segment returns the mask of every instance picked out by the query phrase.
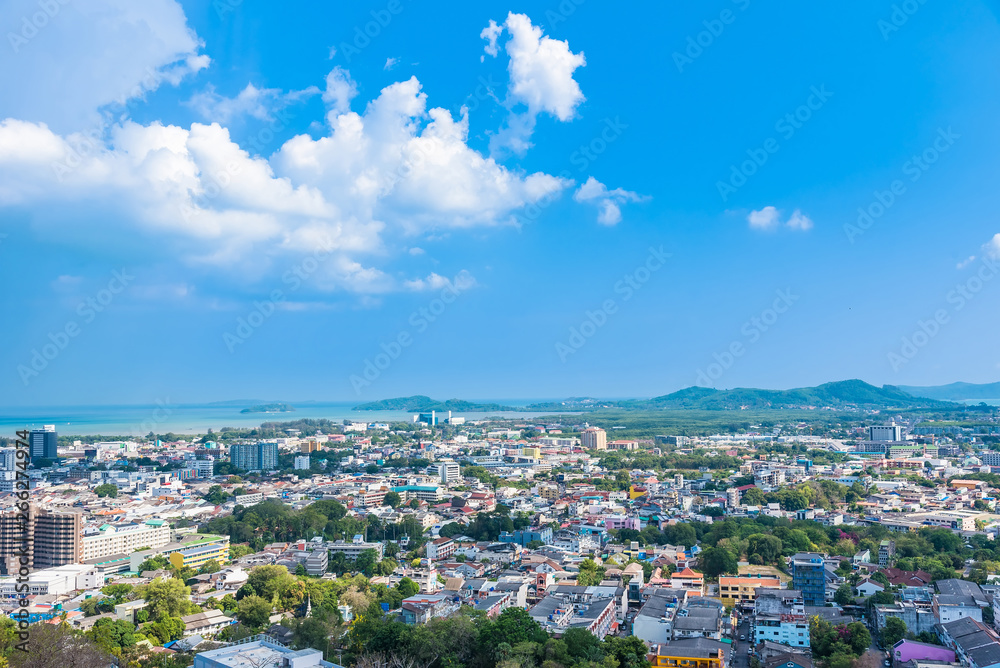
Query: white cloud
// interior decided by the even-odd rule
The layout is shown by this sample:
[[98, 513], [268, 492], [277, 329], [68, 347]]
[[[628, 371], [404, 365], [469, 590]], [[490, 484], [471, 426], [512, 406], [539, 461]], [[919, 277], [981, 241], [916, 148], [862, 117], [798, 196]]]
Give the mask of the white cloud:
[[470, 272], [463, 270], [450, 280], [436, 273], [432, 273], [424, 279], [416, 279], [403, 282], [404, 286], [407, 290], [414, 291], [420, 291], [439, 290], [451, 285], [458, 291], [463, 291], [476, 286], [477, 282]]
[[803, 231], [807, 231], [813, 228], [813, 220], [802, 214], [800, 210], [796, 209], [785, 225], [792, 229]]
[[[527, 15], [510, 13], [505, 22], [499, 26], [493, 20], [481, 33], [481, 38], [487, 40], [486, 53], [495, 57], [499, 54], [498, 40], [505, 29], [510, 35], [505, 48], [509, 57], [508, 70], [510, 78], [506, 104], [511, 110], [507, 125], [491, 139], [491, 148], [494, 152], [508, 150], [522, 155], [531, 145], [530, 140], [538, 114], [547, 113], [565, 123], [575, 118], [578, 106], [586, 100], [579, 85], [573, 77], [575, 70], [586, 65], [584, 53], [573, 53], [567, 41], [556, 40], [543, 35], [541, 28], [533, 25]], [[525, 112], [514, 111], [519, 104], [527, 107]]]
[[356, 90], [347, 73], [336, 69], [328, 78], [329, 134], [316, 139], [304, 134], [290, 139], [272, 158], [254, 157], [231, 140], [228, 130], [219, 124], [194, 124], [189, 128], [153, 123], [147, 126], [128, 121], [112, 127], [107, 142], [94, 142], [79, 134], [60, 135], [41, 124], [9, 119], [0, 122], [0, 207], [29, 206], [37, 234], [45, 238], [100, 247], [131, 244], [129, 252], [148, 246], [170, 258], [249, 281], [283, 273], [319, 249], [330, 249], [312, 281], [318, 289], [381, 293], [405, 287], [372, 262], [409, 249], [414, 235], [438, 234], [449, 228], [511, 224], [517, 210], [570, 187], [572, 182], [542, 173], [529, 174], [506, 168], [468, 146], [468, 119], [438, 108], [427, 109], [426, 96], [415, 78], [386, 87], [360, 114], [343, 107]]
[[[775, 206], [767, 206], [759, 210], [754, 210], [746, 217], [751, 229], [767, 232], [775, 231], [782, 225], [781, 218], [781, 213]], [[797, 208], [784, 224], [790, 229], [800, 231], [807, 231], [813, 228], [814, 222]]]
[[621, 206], [628, 202], [640, 202], [650, 199], [636, 193], [619, 188], [610, 191], [605, 185], [591, 176], [574, 194], [574, 200], [581, 203], [591, 203], [597, 206], [599, 210], [598, 217], [598, 222], [605, 225], [614, 225], [622, 221]]
[[323, 96], [323, 100], [330, 109], [327, 120], [332, 124], [335, 117], [349, 110], [351, 101], [358, 95], [357, 84], [352, 80], [349, 73], [338, 66], [333, 68], [326, 78], [326, 86]]
[[413, 247], [408, 250], [410, 255], [414, 256], [425, 255], [425, 250], [419, 247]]
[[966, 259], [961, 261], [956, 265], [956, 269], [960, 270], [965, 268], [973, 263], [976, 259], [976, 255], [971, 255]]
[[249, 116], [262, 121], [271, 120], [274, 113], [290, 105], [320, 93], [319, 89], [313, 86], [301, 91], [283, 92], [279, 89], [261, 89], [250, 83], [235, 97], [231, 98], [216, 94], [214, 86], [209, 85], [206, 90], [193, 96], [186, 104], [191, 107], [207, 121], [225, 123], [242, 116]]
[[24, 20], [42, 11], [38, 0], [8, 0], [0, 4], [0, 24], [10, 28], [5, 31], [5, 47], [10, 49], [0, 70], [0, 118], [12, 118], [43, 123], [61, 133], [104, 127], [101, 109], [121, 109], [130, 100], [141, 97], [165, 83], [175, 85], [183, 78], [208, 66], [209, 58], [198, 52], [203, 44], [188, 26], [182, 7], [174, 0], [80, 0], [52, 2], [57, 9], [43, 26], [33, 32], [25, 28]]
[[993, 235], [990, 241], [983, 246], [983, 252], [992, 259], [1000, 259], [1000, 233]]
[[767, 206], [758, 211], [751, 211], [747, 219], [751, 228], [763, 231], [772, 231], [776, 229], [780, 223], [779, 218], [779, 214], [776, 208], [772, 206]]
[[399, 62], [399, 58], [388, 57], [383, 68], [385, 71], [389, 71], [395, 68]]

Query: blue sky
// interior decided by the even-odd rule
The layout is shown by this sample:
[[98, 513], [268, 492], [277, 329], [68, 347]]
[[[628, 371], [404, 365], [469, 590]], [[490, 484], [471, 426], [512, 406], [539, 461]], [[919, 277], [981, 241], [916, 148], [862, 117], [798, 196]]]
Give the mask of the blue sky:
[[5, 284], [0, 342], [0, 404], [13, 405], [191, 402], [257, 397], [296, 400], [364, 400], [419, 393], [440, 397], [653, 396], [691, 385], [792, 387], [856, 377], [878, 384], [993, 382], [1000, 376], [1000, 302], [997, 168], [1000, 44], [996, 7], [984, 2], [852, 2], [779, 8], [756, 0], [655, 4], [617, 13], [596, 2], [439, 3], [432, 9], [404, 0], [333, 6], [229, 0], [202, 2], [96, 0], [12, 1], [0, 8], [0, 61], [0, 276]]

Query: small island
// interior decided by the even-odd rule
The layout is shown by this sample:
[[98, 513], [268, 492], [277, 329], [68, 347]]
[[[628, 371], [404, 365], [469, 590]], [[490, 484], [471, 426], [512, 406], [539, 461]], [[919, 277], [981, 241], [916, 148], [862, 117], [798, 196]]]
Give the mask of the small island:
[[290, 405], [282, 403], [272, 403], [268, 404], [255, 405], [239, 411], [244, 414], [251, 413], [280, 413], [293, 412], [297, 409]]

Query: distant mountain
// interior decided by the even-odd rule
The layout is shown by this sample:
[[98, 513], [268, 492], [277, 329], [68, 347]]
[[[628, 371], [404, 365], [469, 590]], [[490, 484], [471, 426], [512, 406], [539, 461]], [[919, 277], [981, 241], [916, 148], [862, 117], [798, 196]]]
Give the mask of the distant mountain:
[[940, 400], [962, 402], [975, 401], [1000, 402], [1000, 382], [980, 384], [956, 382], [951, 384], [936, 386], [898, 386], [903, 390], [914, 396], [923, 397]]
[[691, 387], [646, 401], [627, 402], [631, 407], [686, 408], [709, 410], [758, 409], [783, 409], [813, 407], [834, 408], [896, 408], [900, 409], [926, 407], [946, 408], [958, 406], [929, 398], [916, 397], [894, 386], [886, 385], [880, 388], [857, 379], [823, 384], [818, 386], [785, 390], [772, 390], [745, 388], [722, 390], [699, 387]]
[[477, 403], [456, 399], [451, 399], [444, 401], [435, 400], [423, 395], [396, 398], [369, 402], [353, 407], [353, 410], [362, 411], [378, 411], [387, 410], [396, 411], [419, 412], [437, 411], [476, 412], [513, 411], [524, 410], [524, 407], [514, 407], [491, 403]]

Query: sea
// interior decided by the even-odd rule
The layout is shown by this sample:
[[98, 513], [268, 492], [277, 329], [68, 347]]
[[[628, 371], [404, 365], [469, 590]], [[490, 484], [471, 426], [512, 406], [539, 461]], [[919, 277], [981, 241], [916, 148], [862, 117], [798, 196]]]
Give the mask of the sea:
[[[17, 430], [41, 428], [45, 425], [54, 425], [59, 435], [72, 435], [141, 436], [149, 433], [204, 434], [210, 429], [217, 432], [224, 427], [251, 428], [266, 422], [278, 422], [305, 419], [327, 419], [339, 423], [344, 420], [372, 422], [411, 422], [415, 413], [406, 411], [353, 411], [354, 402], [294, 404], [296, 411], [275, 413], [240, 413], [250, 405], [190, 404], [173, 405], [168, 402], [157, 404], [143, 405], [34, 407], [13, 409], [0, 407], [0, 436], [13, 437]], [[551, 410], [543, 413], [495, 411], [486, 413], [472, 412], [453, 413], [470, 421], [490, 417], [526, 419], [552, 414]], [[518, 405], [508, 402], [502, 405]]]

